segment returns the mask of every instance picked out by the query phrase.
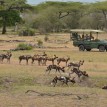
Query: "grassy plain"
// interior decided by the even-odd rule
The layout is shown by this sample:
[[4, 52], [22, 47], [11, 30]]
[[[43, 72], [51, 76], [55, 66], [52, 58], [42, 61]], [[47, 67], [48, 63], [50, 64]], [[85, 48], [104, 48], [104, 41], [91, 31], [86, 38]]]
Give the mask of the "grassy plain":
[[[65, 106], [72, 107], [107, 107], [107, 91], [105, 90], [101, 90], [102, 86], [107, 85], [107, 52], [100, 52], [96, 49], [89, 52], [80, 52], [79, 53], [78, 48], [73, 47], [71, 41], [69, 41], [69, 34], [52, 34], [49, 36], [49, 40], [48, 42], [44, 42], [44, 35], [40, 35], [33, 37], [19, 37], [15, 35], [0, 35], [0, 40], [10, 40], [10, 41], [9, 42], [1, 41], [0, 44], [0, 53], [4, 53], [6, 52], [2, 50], [7, 50], [15, 48], [19, 43], [20, 42], [12, 42], [11, 40], [24, 40], [28, 43], [34, 44], [37, 43], [37, 40], [42, 40], [44, 48], [36, 48], [30, 51], [13, 51], [12, 54], [11, 62], [9, 65], [5, 60], [2, 65], [1, 63], [0, 66], [0, 107], [67, 107]], [[26, 65], [25, 61], [22, 61], [22, 63], [20, 66], [19, 63], [18, 58], [20, 55], [27, 54], [33, 55], [37, 53], [38, 54], [43, 52], [44, 51], [49, 55], [47, 56], [52, 56], [55, 54], [59, 57], [65, 57], [69, 56], [70, 57], [70, 61], [74, 62], [78, 62], [79, 60], [83, 60], [85, 61], [84, 65], [79, 69], [84, 70], [89, 74], [89, 78], [84, 80], [81, 84], [80, 82], [79, 84], [78, 79], [76, 84], [69, 83], [69, 87], [65, 86], [67, 85], [61, 86], [59, 82], [56, 87], [51, 87], [50, 83], [52, 79], [55, 75], [61, 75], [57, 73], [52, 72], [52, 73], [48, 75], [45, 73], [46, 67], [47, 66], [38, 66], [37, 62], [34, 63], [36, 64], [31, 65], [31, 60], [29, 61], [29, 65]], [[107, 34], [104, 35], [99, 38], [103, 38], [107, 39]], [[65, 64], [61, 62], [61, 66], [65, 66]], [[48, 65], [51, 63], [49, 62], [46, 64]], [[67, 69], [66, 72], [68, 72]]]

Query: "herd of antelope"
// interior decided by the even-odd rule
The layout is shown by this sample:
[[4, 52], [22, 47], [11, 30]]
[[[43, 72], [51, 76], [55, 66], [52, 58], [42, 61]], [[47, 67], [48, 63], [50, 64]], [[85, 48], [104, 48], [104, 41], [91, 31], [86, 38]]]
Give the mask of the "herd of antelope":
[[[19, 64], [21, 64], [22, 60], [25, 60], [27, 65], [29, 64], [29, 59], [31, 59], [31, 64], [34, 64], [34, 61], [37, 61], [39, 66], [42, 65], [46, 66], [46, 72], [47, 74], [47, 71], [49, 75], [51, 71], [58, 72], [61, 74], [62, 73], [60, 72], [65, 73], [65, 67], [69, 68], [66, 70], [70, 71], [68, 76], [55, 76], [52, 81], [51, 84], [53, 84], [53, 86], [55, 86], [57, 82], [57, 81], [61, 81], [63, 85], [64, 84], [68, 85], [68, 82], [76, 83], [75, 78], [76, 77], [71, 78], [71, 76], [74, 72], [78, 77], [79, 79], [81, 76], [85, 76], [88, 77], [88, 73], [87, 75], [86, 71], [82, 71], [80, 70], [80, 66], [84, 64], [84, 60], [81, 61], [81, 60], [77, 63], [72, 62], [68, 62], [70, 61], [70, 57], [65, 57], [67, 58], [62, 57], [62, 58], [57, 56], [57, 55], [52, 56], [54, 57], [49, 57], [44, 51], [43, 54], [36, 54], [32, 56], [30, 55], [22, 55], [18, 57], [19, 61]], [[10, 61], [12, 54], [11, 52], [8, 52], [4, 54], [0, 54], [0, 62], [3, 63], [4, 59], [7, 59], [7, 62], [10, 63]], [[66, 65], [62, 67], [60, 66], [63, 61], [65, 64]], [[47, 62], [51, 62], [51, 64], [47, 66], [45, 65], [47, 65]], [[55, 65], [55, 61], [56, 59], [56, 63]]]

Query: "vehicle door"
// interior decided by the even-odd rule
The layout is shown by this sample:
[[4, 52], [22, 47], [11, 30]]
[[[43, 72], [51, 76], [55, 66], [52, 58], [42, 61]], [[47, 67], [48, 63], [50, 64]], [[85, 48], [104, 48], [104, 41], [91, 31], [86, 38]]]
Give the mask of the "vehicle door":
[[96, 40], [91, 40], [90, 43], [91, 48], [97, 48], [98, 46], [98, 42], [100, 41]]
[[91, 48], [90, 44], [92, 44], [90, 42], [92, 41], [89, 40], [84, 40], [84, 44], [85, 48]]

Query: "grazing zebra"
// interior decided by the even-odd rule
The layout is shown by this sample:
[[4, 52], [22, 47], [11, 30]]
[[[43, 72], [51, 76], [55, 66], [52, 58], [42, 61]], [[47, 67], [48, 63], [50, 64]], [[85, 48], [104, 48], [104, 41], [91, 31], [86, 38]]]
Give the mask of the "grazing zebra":
[[30, 59], [33, 57], [30, 55], [23, 55], [19, 56], [19, 63], [20, 65], [22, 60], [26, 60], [26, 64], [28, 65], [29, 58]]

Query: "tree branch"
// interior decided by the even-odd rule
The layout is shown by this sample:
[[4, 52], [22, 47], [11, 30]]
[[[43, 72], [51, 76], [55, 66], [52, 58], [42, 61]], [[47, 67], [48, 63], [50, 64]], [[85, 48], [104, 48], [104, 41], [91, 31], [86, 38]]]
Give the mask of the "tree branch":
[[61, 14], [64, 13], [60, 11], [59, 14], [59, 19], [60, 19], [69, 15], [70, 13], [71, 12], [66, 12], [66, 14], [64, 15]]

